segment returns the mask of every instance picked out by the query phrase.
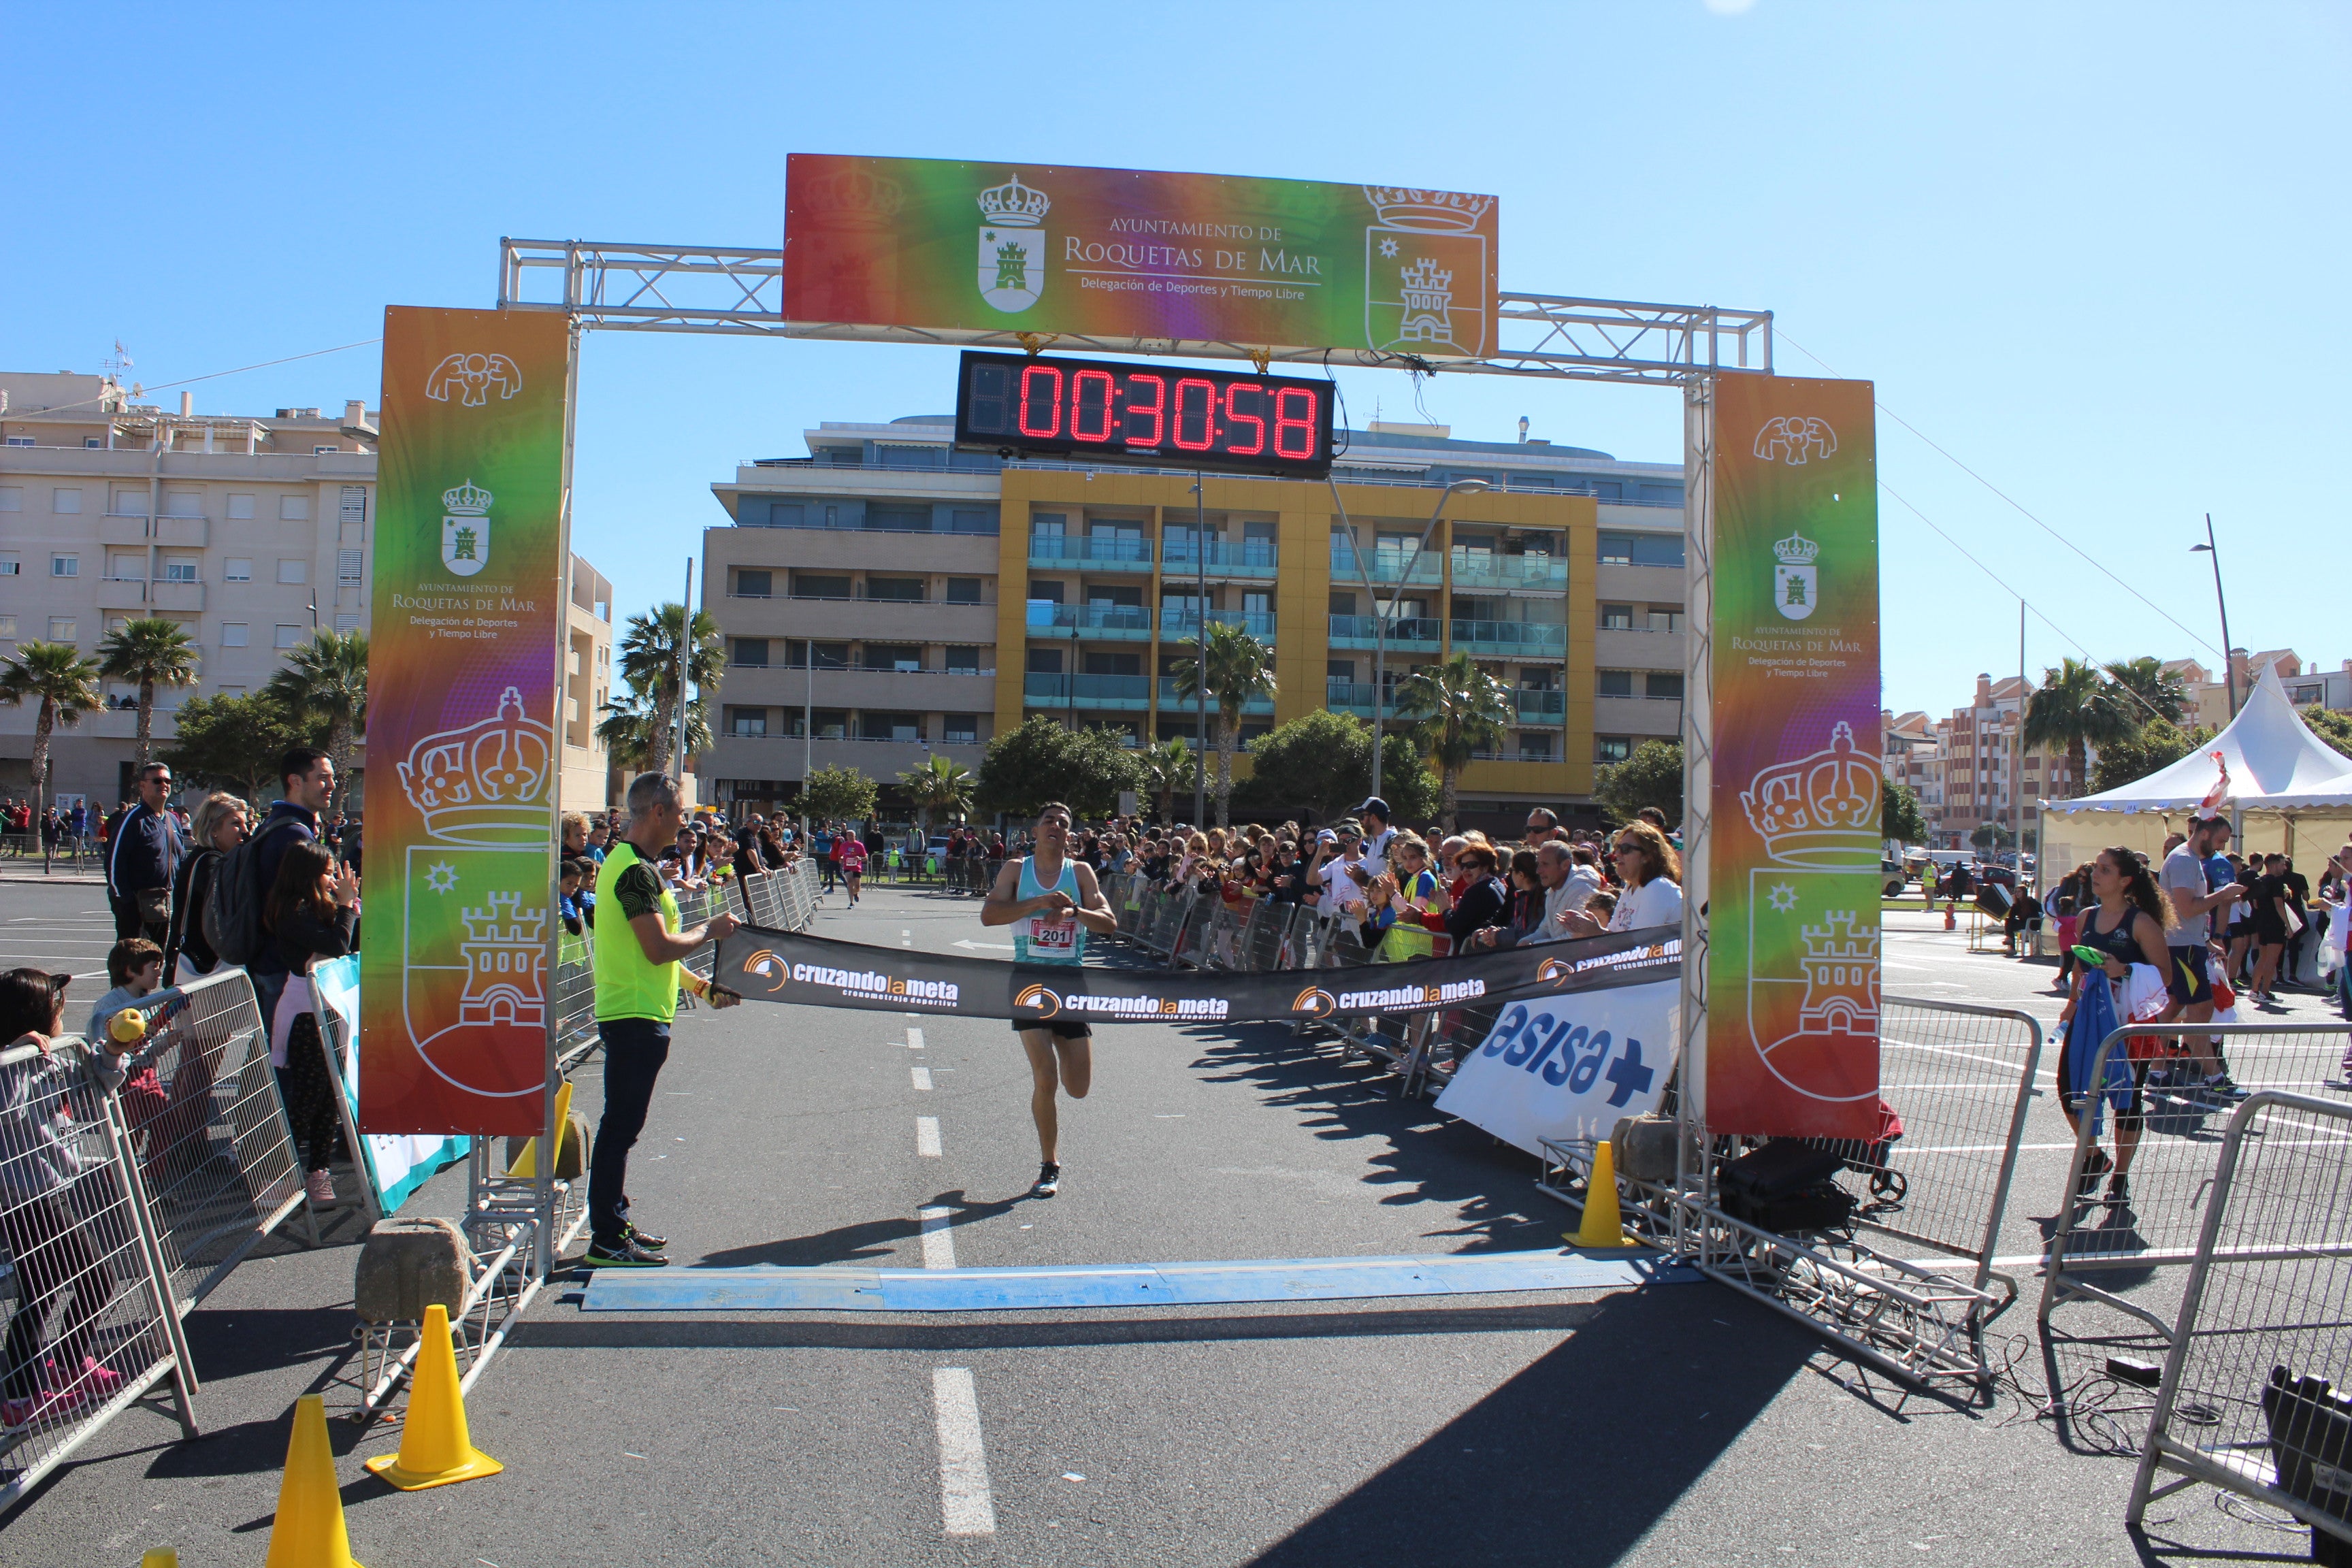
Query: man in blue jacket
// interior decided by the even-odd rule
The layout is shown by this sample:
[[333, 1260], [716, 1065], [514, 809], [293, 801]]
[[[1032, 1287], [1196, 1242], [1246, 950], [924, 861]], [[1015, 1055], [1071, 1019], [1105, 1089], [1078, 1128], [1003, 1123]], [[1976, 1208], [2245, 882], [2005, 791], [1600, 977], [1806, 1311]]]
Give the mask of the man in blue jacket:
[[139, 770], [137, 776], [138, 799], [116, 821], [110, 839], [105, 867], [107, 889], [118, 940], [144, 937], [162, 945], [169, 931], [169, 891], [184, 847], [175, 820], [165, 808], [173, 784], [169, 768], [152, 761]]

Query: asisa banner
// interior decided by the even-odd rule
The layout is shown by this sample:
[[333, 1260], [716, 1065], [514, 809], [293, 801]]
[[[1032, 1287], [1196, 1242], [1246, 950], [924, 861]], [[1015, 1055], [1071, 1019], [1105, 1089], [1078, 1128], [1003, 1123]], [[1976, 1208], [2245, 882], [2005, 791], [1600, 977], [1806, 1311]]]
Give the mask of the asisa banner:
[[1728, 1133], [1868, 1138], [1876, 1127], [1880, 1002], [1880, 868], [1883, 778], [1879, 755], [1880, 655], [1874, 394], [1870, 383], [1741, 375], [1717, 380], [1713, 638], [1713, 828], [1710, 877], [1708, 1011], [1701, 1103], [1709, 1130]]
[[1657, 1110], [1672, 1074], [1679, 980], [1671, 975], [1639, 984], [1534, 999], [1505, 1007], [1478, 1049], [1460, 1063], [1436, 1106], [1540, 1158], [1542, 1142], [1609, 1139], [1618, 1119]]
[[1497, 213], [1494, 196], [1404, 187], [1113, 169], [795, 153], [788, 159], [783, 310], [794, 322], [1067, 335], [1108, 346], [1139, 338], [1229, 342], [1244, 348], [1376, 350], [1435, 357], [1484, 355], [1495, 345]]
[[386, 310], [370, 667], [367, 927], [362, 966], [360, 1128], [390, 1134], [530, 1134], [542, 1131], [549, 1058], [549, 968], [557, 923], [551, 905], [559, 757], [556, 737], [567, 563], [562, 511], [564, 413], [572, 338], [562, 313], [393, 308]]
[[1477, 1006], [1634, 984], [1678, 975], [1680, 930], [1668, 927], [1463, 958], [1330, 969], [1253, 972], [1172, 971], [1020, 963], [877, 947], [746, 925], [719, 943], [712, 979], [748, 1000], [863, 1009], [1009, 1019], [1021, 1023], [1228, 1023], [1321, 1019], [1342, 1015], [1387, 1016]]

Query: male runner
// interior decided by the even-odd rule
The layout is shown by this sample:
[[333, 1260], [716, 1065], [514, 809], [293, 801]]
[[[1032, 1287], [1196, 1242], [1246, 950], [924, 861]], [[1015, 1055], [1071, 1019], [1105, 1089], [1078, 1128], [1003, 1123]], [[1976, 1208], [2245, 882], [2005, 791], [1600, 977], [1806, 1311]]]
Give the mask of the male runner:
[[[2208, 950], [2213, 910], [2226, 910], [2246, 890], [2232, 879], [2224, 852], [2232, 832], [2228, 818], [2216, 816], [2191, 818], [2189, 837], [2164, 858], [2158, 879], [2174, 910], [2179, 926], [2169, 936], [2174, 998], [2185, 1004], [2183, 1021], [2193, 1025], [2210, 1021], [2215, 1009]], [[2189, 1036], [2182, 1041], [2204, 1088], [2227, 1096], [2231, 1087], [2220, 1058], [2214, 1036]]]
[[[1067, 856], [1073, 817], [1067, 805], [1049, 802], [1037, 817], [1034, 856], [1004, 863], [980, 912], [983, 926], [1014, 926], [1015, 963], [1078, 965], [1082, 961], [1085, 931], [1115, 935], [1118, 922], [1090, 868]], [[1041, 1170], [1030, 1195], [1047, 1198], [1057, 1194], [1063, 1170], [1058, 1161], [1057, 1085], [1077, 1100], [1087, 1095], [1091, 1078], [1090, 1029], [1087, 1022], [1056, 1020], [1026, 1027], [1015, 1023], [1033, 1070], [1032, 1110], [1041, 1147]]]
[[[637, 776], [627, 792], [628, 822], [625, 837], [612, 847], [597, 878], [597, 892], [609, 920], [594, 954], [594, 1003], [597, 1028], [605, 1053], [604, 1105], [591, 1152], [588, 1200], [593, 1240], [583, 1260], [590, 1268], [656, 1268], [667, 1265], [664, 1238], [640, 1231], [631, 1222], [625, 1192], [628, 1155], [645, 1122], [659, 1071], [666, 1061], [679, 987], [708, 998], [715, 1008], [731, 1005], [740, 998], [681, 969], [679, 961], [732, 932], [740, 922], [722, 912], [698, 927], [678, 930], [678, 903], [656, 869], [660, 853], [676, 840], [682, 820], [679, 785], [666, 774], [649, 773]], [[627, 924], [626, 935], [608, 922], [615, 907]]]

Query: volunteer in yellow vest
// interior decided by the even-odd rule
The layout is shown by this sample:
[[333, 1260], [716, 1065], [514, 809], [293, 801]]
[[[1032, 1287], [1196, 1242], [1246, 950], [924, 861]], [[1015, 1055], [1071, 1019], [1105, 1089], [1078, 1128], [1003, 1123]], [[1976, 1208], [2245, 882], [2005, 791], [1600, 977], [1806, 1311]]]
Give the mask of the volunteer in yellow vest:
[[[1039, 812], [1033, 856], [1003, 865], [980, 913], [982, 925], [1014, 927], [1015, 963], [1080, 965], [1086, 932], [1114, 935], [1118, 925], [1091, 868], [1068, 856], [1072, 816], [1066, 805], [1050, 802]], [[1013, 1026], [1026, 1050], [1033, 1074], [1032, 1110], [1041, 1149], [1041, 1171], [1031, 1195], [1048, 1198], [1057, 1193], [1063, 1171], [1058, 1160], [1057, 1088], [1066, 1089], [1073, 1099], [1084, 1099], [1091, 1081], [1091, 1032], [1086, 1022], [1055, 1020], [1026, 1027]]]
[[595, 1016], [605, 1058], [604, 1110], [591, 1154], [589, 1196], [592, 1241], [583, 1262], [593, 1268], [651, 1268], [666, 1266], [665, 1239], [634, 1226], [625, 1189], [628, 1153], [643, 1129], [656, 1080], [668, 1051], [670, 1028], [680, 987], [723, 1008], [740, 998], [684, 971], [679, 961], [734, 931], [740, 922], [723, 912], [698, 927], [679, 931], [677, 903], [656, 869], [661, 851], [676, 842], [682, 818], [679, 785], [666, 774], [642, 774], [628, 788], [626, 837], [609, 849], [597, 879], [597, 900], [606, 922], [594, 949]]
[[1424, 923], [1424, 914], [1443, 914], [1450, 905], [1444, 883], [1431, 868], [1427, 843], [1410, 832], [1394, 832], [1388, 851], [1395, 869], [1391, 878], [1382, 881], [1382, 889], [1390, 892], [1390, 905], [1384, 912], [1390, 921], [1377, 955], [1380, 962], [1399, 963], [1433, 955], [1435, 933]]

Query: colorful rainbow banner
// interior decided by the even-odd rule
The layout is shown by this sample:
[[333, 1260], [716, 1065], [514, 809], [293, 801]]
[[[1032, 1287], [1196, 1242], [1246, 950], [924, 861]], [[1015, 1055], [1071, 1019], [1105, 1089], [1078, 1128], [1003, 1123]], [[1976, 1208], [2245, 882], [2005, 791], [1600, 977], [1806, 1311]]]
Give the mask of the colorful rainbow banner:
[[1376, 350], [1432, 357], [1484, 355], [1494, 347], [1497, 217], [1494, 196], [1410, 188], [1126, 170], [793, 153], [788, 160], [783, 306], [789, 319], [803, 323], [1230, 342], [1244, 348]]
[[1873, 385], [1862, 382], [1727, 375], [1717, 382], [1713, 624], [1713, 832], [1709, 874], [1709, 963], [1702, 1109], [1712, 1131], [1864, 1139], [1875, 1135], [1878, 1064], [1882, 797], [1877, 525]]
[[564, 314], [396, 308], [386, 310], [369, 690], [366, 913], [361, 983], [361, 1130], [383, 1134], [535, 1134], [542, 1131], [550, 1060], [550, 973], [557, 921], [552, 904], [567, 547], [562, 512], [564, 414], [572, 342]]

